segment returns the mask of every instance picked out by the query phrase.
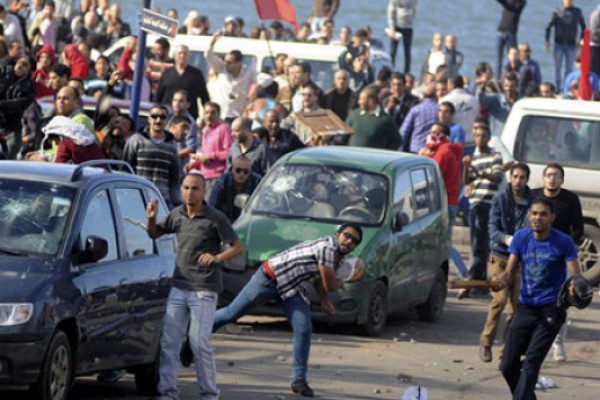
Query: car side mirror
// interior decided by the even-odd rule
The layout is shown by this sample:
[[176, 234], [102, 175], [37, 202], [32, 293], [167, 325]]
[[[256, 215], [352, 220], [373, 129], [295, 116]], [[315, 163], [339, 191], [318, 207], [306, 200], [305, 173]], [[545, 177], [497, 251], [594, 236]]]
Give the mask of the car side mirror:
[[234, 202], [234, 206], [240, 209], [242, 209], [245, 205], [249, 197], [249, 195], [247, 194], [239, 194], [235, 196]]
[[100, 260], [105, 257], [108, 253], [108, 243], [105, 239], [95, 236], [91, 235], [86, 238], [85, 243], [85, 249], [81, 252], [80, 261], [82, 263], [89, 263], [96, 262]]
[[393, 224], [392, 229], [397, 232], [402, 231], [403, 226], [405, 226], [408, 222], [408, 217], [405, 212], [401, 211], [399, 211], [395, 213], [393, 220]]

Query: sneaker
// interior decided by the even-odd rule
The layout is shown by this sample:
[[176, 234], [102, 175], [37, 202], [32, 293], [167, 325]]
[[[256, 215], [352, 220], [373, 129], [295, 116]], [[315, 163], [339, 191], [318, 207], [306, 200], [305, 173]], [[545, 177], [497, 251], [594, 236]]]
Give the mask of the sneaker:
[[456, 297], [458, 300], [470, 297], [470, 289], [464, 288], [466, 289], [460, 289]]
[[565, 362], [567, 358], [566, 356], [566, 352], [564, 346], [564, 344], [560, 343], [562, 344], [555, 343], [553, 346], [554, 351], [553, 353], [553, 357], [555, 361], [560, 362]]
[[126, 373], [126, 371], [124, 370], [107, 370], [100, 373], [99, 373], [97, 377], [97, 381], [101, 382], [114, 383], [121, 379]]
[[484, 362], [488, 363], [492, 361], [492, 351], [490, 346], [479, 345], [479, 358]]
[[295, 393], [297, 393], [305, 397], [313, 397], [314, 395], [314, 391], [310, 388], [305, 380], [295, 380], [291, 385], [291, 390]]

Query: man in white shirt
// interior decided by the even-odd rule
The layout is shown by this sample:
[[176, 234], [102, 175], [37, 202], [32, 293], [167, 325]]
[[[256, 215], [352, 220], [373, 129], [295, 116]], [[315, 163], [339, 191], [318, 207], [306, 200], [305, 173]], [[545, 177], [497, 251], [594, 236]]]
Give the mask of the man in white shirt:
[[470, 147], [474, 146], [472, 127], [474, 119], [478, 116], [479, 105], [476, 98], [464, 88], [464, 79], [459, 75], [448, 79], [448, 87], [449, 93], [440, 99], [438, 103], [449, 102], [455, 106], [454, 122], [463, 127], [465, 131], [465, 146]]
[[221, 118], [226, 122], [231, 123], [234, 119], [242, 114], [248, 102], [247, 95], [251, 85], [255, 80], [255, 75], [251, 68], [243, 64], [243, 58], [242, 53], [238, 50], [233, 50], [226, 54], [223, 61], [214, 53], [214, 47], [216, 43], [222, 36], [222, 32], [218, 31], [213, 36], [209, 48], [205, 51], [205, 56], [209, 64], [218, 71], [218, 76], [216, 84], [216, 93], [218, 97], [212, 100], [218, 103], [221, 107]]

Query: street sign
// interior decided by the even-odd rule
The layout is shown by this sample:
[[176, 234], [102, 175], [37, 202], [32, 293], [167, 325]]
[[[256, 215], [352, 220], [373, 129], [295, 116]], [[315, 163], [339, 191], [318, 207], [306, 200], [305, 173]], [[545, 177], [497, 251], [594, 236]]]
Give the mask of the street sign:
[[158, 13], [152, 11], [144, 7], [142, 15], [141, 29], [149, 33], [158, 35], [170, 38], [174, 38], [178, 30], [178, 20], [170, 18]]

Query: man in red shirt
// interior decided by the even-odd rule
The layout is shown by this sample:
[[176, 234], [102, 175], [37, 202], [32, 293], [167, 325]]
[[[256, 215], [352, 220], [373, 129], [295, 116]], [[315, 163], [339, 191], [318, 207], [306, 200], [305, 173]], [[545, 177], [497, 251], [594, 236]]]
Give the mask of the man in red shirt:
[[[452, 243], [452, 231], [456, 219], [458, 207], [458, 197], [460, 190], [461, 160], [463, 153], [463, 147], [450, 142], [450, 130], [449, 126], [438, 122], [433, 124], [427, 137], [426, 145], [419, 153], [420, 155], [432, 158], [436, 161], [440, 169], [445, 185], [447, 193], [448, 212], [449, 220], [449, 233], [450, 243]], [[468, 271], [458, 251], [451, 244], [450, 251], [450, 256], [456, 267], [461, 277], [467, 277]]]

